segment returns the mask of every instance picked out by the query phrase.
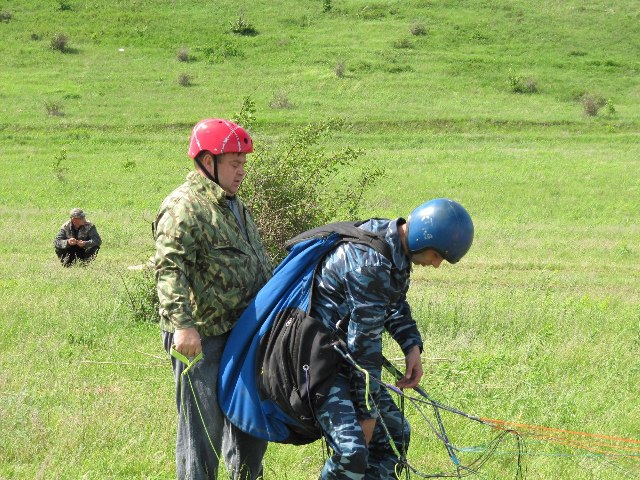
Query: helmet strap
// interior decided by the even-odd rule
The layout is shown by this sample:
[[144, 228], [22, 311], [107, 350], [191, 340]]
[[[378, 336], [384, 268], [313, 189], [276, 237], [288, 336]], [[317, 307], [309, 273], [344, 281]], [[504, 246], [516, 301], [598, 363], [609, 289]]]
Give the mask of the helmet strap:
[[200, 160], [199, 156], [196, 156], [194, 160], [200, 169], [205, 175], [208, 179], [215, 183], [219, 185], [218, 174], [218, 160], [217, 155], [212, 154], [213, 160], [214, 173], [212, 177], [211, 173], [204, 166]]

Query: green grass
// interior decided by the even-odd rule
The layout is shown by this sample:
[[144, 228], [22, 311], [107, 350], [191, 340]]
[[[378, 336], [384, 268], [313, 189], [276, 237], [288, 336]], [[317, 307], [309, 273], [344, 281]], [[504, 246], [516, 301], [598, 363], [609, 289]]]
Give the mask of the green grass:
[[[3, 334], [0, 338], [0, 478], [172, 478], [175, 413], [172, 378], [156, 325], [133, 320], [125, 287], [141, 279], [125, 266], [144, 262], [154, 248], [149, 225], [162, 199], [181, 182], [191, 164], [185, 155], [190, 127], [202, 117], [234, 115], [247, 94], [257, 102], [256, 145], [284, 137], [293, 127], [339, 115], [351, 126], [325, 143], [327, 149], [364, 148], [363, 164], [382, 164], [387, 175], [365, 199], [370, 216], [400, 216], [428, 198], [448, 195], [468, 207], [476, 226], [475, 246], [460, 264], [415, 273], [409, 296], [425, 339], [425, 389], [439, 401], [475, 415], [563, 429], [640, 439], [637, 392], [640, 346], [639, 288], [640, 176], [638, 12], [627, 2], [377, 1], [333, 0], [331, 12], [322, 13], [322, 2], [134, 1], [1, 1], [0, 11], [12, 14], [0, 24], [0, 316]], [[529, 442], [524, 460], [528, 479], [612, 479], [640, 477], [637, 458], [600, 458], [544, 442]], [[83, 207], [105, 240], [97, 261], [86, 269], [61, 269], [53, 253], [53, 237], [72, 206]], [[269, 479], [317, 478], [324, 458], [319, 443], [304, 447], [271, 445], [264, 463]], [[444, 450], [415, 411], [408, 410], [415, 432], [410, 459], [430, 473], [452, 469]], [[447, 413], [444, 418], [454, 443], [467, 447], [486, 443], [493, 433]], [[514, 443], [505, 443], [477, 478], [514, 478]], [[611, 100], [616, 111], [585, 117], [579, 99], [585, 92]], [[512, 93], [510, 77], [534, 78], [539, 93]], [[231, 25], [241, 14], [259, 33], [254, 36], [231, 35]], [[69, 37], [67, 53], [50, 50], [50, 40], [58, 32]], [[277, 94], [284, 94], [294, 107], [280, 110], [268, 106]], [[426, 36], [413, 36], [408, 29], [418, 21], [428, 27]], [[179, 49], [187, 47], [194, 61], [178, 62]], [[193, 86], [178, 85], [182, 73], [191, 76]], [[337, 62], [344, 62], [344, 76], [335, 75]], [[50, 105], [58, 105], [61, 115], [48, 115]], [[400, 356], [390, 342], [388, 356]]]

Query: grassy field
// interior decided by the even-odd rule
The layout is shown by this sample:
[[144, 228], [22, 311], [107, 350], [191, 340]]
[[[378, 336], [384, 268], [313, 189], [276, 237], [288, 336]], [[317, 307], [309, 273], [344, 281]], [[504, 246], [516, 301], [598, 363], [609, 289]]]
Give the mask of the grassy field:
[[[202, 117], [235, 115], [247, 95], [256, 102], [255, 144], [279, 140], [295, 127], [339, 115], [350, 127], [325, 142], [326, 149], [364, 148], [361, 165], [383, 165], [386, 177], [365, 198], [369, 216], [400, 216], [428, 198], [448, 196], [467, 206], [477, 227], [474, 247], [460, 264], [415, 273], [409, 297], [425, 340], [425, 389], [438, 401], [477, 416], [635, 440], [616, 447], [627, 456], [599, 455], [549, 441], [528, 440], [522, 462], [528, 479], [615, 479], [640, 477], [638, 380], [640, 376], [640, 34], [640, 11], [631, 1], [377, 1], [249, 2], [165, 0], [96, 2], [88, 0], [0, 0], [0, 317], [0, 479], [165, 479], [174, 477], [175, 410], [172, 378], [156, 325], [134, 319], [129, 296], [146, 278], [125, 268], [143, 262], [154, 249], [149, 225], [162, 199], [181, 182], [190, 166], [185, 153], [191, 126]], [[53, 237], [74, 206], [84, 207], [105, 241], [98, 260], [87, 268], [60, 269], [52, 248]], [[324, 459], [320, 443], [304, 447], [271, 445], [265, 460], [266, 479], [316, 479]], [[453, 470], [453, 465], [424, 420], [408, 406], [415, 439], [408, 459], [428, 474]], [[467, 461], [497, 433], [458, 416], [443, 413], [450, 436]], [[515, 442], [504, 442], [476, 477], [494, 479], [516, 477]], [[229, 30], [241, 20], [258, 31], [256, 35], [236, 35]], [[67, 37], [63, 50], [50, 48], [57, 33]], [[594, 447], [598, 437], [571, 437]], [[391, 344], [387, 356], [400, 356]]]

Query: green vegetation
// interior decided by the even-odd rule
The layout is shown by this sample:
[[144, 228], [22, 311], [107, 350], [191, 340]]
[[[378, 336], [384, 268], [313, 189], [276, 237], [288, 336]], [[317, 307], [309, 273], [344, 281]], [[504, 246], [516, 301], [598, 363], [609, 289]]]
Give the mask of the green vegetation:
[[[168, 0], [95, 2], [25, 0], [0, 4], [0, 231], [0, 366], [0, 478], [161, 478], [173, 478], [174, 404], [172, 376], [147, 304], [148, 278], [125, 267], [146, 262], [153, 249], [150, 224], [162, 199], [181, 182], [190, 166], [186, 153], [190, 127], [202, 117], [235, 115], [247, 96], [255, 102], [256, 157], [269, 158], [269, 147], [311, 124], [343, 118], [344, 127], [319, 141], [328, 156], [359, 151], [334, 179], [337, 188], [364, 169], [382, 167], [385, 173], [361, 202], [366, 216], [400, 216], [428, 198], [447, 196], [462, 202], [472, 214], [478, 231], [471, 251], [460, 264], [416, 272], [409, 298], [425, 338], [425, 388], [435, 399], [474, 415], [640, 440], [637, 395], [640, 370], [640, 226], [640, 117], [638, 13], [631, 2], [427, 1], [318, 0], [310, 2]], [[528, 443], [524, 461], [528, 479], [614, 479], [640, 476], [637, 460], [590, 456], [582, 451], [541, 441]], [[60, 269], [51, 244], [58, 228], [72, 207], [83, 207], [105, 240], [96, 262], [85, 268]], [[271, 446], [266, 459], [267, 479], [316, 478], [324, 458], [319, 443], [306, 447]], [[415, 433], [410, 459], [431, 473], [451, 469], [451, 462], [422, 419], [410, 411]], [[444, 415], [454, 444], [467, 447], [486, 443], [493, 434], [450, 415]], [[478, 478], [514, 478], [514, 444], [503, 444]], [[400, 354], [389, 345], [390, 358]]]

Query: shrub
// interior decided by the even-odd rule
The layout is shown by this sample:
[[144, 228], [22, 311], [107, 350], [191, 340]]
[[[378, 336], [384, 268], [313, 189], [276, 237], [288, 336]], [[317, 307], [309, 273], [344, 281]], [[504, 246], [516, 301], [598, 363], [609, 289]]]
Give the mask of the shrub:
[[67, 156], [66, 149], [63, 148], [59, 154], [55, 155], [51, 166], [53, 172], [59, 182], [66, 183], [66, 175], [69, 169], [62, 163], [66, 162]]
[[60, 102], [54, 101], [46, 101], [45, 103], [45, 107], [46, 111], [49, 116], [64, 116], [64, 113], [62, 109], [62, 105]]
[[72, 9], [72, 5], [68, 2], [64, 0], [58, 0], [58, 10], [61, 11], [71, 11]]
[[511, 91], [514, 93], [530, 94], [538, 92], [538, 88], [536, 80], [531, 77], [524, 77], [516, 75], [509, 76], [509, 83]]
[[[319, 144], [334, 133], [346, 128], [345, 121], [334, 118], [294, 129], [287, 138], [272, 144], [258, 143], [249, 165], [250, 171], [243, 184], [241, 195], [250, 207], [263, 240], [274, 261], [280, 261], [284, 256], [283, 246], [286, 240], [306, 230], [335, 220], [358, 219], [363, 213], [361, 202], [364, 194], [383, 173], [382, 169], [369, 167], [356, 170], [356, 162], [365, 152], [349, 147], [333, 152], [327, 152]], [[254, 121], [255, 106], [251, 98], [246, 98], [241, 111], [233, 120], [249, 129]]]
[[192, 81], [193, 79], [191, 75], [182, 73], [184, 74], [180, 74], [179, 78], [178, 79], [178, 83], [179, 85], [184, 87], [188, 87], [193, 85]]
[[137, 163], [133, 160], [127, 159], [129, 160], [125, 160], [122, 164], [123, 169], [127, 171], [132, 171], [136, 169]]
[[184, 47], [183, 47], [178, 50], [176, 57], [179, 62], [190, 62], [194, 60], [194, 59], [190, 53], [188, 48]]
[[61, 33], [57, 33], [52, 37], [50, 44], [50, 48], [55, 51], [59, 51], [63, 53], [68, 50], [68, 44], [69, 40], [67, 36]]
[[322, 0], [322, 11], [325, 13], [327, 13], [331, 11], [332, 9], [332, 0]]
[[284, 92], [281, 91], [274, 94], [274, 97], [270, 103], [270, 107], [274, 109], [290, 109], [295, 106], [289, 101], [288, 95]]
[[12, 13], [8, 11], [0, 11], [0, 22], [9, 22], [12, 18]]
[[593, 94], [583, 94], [580, 100], [583, 108], [583, 113], [587, 116], [593, 117], [597, 115], [601, 108], [607, 105], [607, 100], [603, 97], [599, 95]]
[[346, 70], [346, 65], [344, 61], [341, 60], [337, 62], [335, 69], [335, 73], [338, 78], [343, 78], [345, 74]]
[[615, 115], [616, 111], [615, 107], [611, 99], [607, 99], [606, 104], [607, 113], [610, 115]]
[[155, 271], [147, 263], [139, 270], [131, 273], [127, 281], [122, 275], [121, 277], [124, 288], [124, 303], [129, 306], [131, 317], [134, 321], [141, 322], [159, 322], [159, 301], [157, 293], [155, 278]]
[[410, 27], [409, 29], [412, 35], [417, 36], [423, 36], [427, 34], [427, 27], [422, 23], [413, 23]]
[[235, 21], [231, 23], [231, 32], [235, 34], [247, 36], [254, 36], [258, 34], [258, 32], [253, 25], [252, 25], [245, 19], [244, 15], [240, 15]]

